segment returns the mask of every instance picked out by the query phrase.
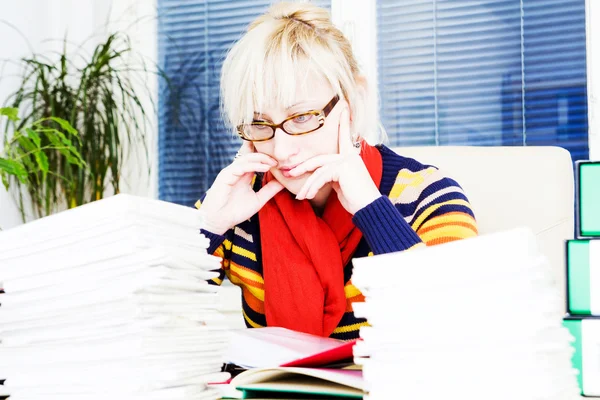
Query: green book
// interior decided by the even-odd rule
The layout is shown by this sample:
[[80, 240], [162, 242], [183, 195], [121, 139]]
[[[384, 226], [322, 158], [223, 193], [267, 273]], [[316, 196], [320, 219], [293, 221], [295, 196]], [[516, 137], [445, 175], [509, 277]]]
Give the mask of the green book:
[[576, 230], [578, 238], [596, 237], [600, 237], [600, 162], [582, 161], [576, 162], [576, 207], [577, 211], [575, 219], [576, 221]]
[[600, 315], [600, 240], [577, 239], [579, 240], [567, 240], [566, 245], [567, 290], [567, 313], [574, 315]]
[[273, 368], [258, 368], [250, 369], [238, 375], [227, 384], [214, 384], [208, 385], [214, 388], [218, 388], [222, 394], [222, 398], [262, 399], [270, 398], [283, 399], [362, 399], [364, 394], [364, 383], [361, 370], [349, 369], [286, 367], [277, 367]]
[[596, 317], [577, 317], [569, 316], [564, 319], [563, 324], [570, 332], [574, 336], [575, 340], [572, 344], [574, 351], [572, 358], [573, 367], [579, 371], [578, 378], [579, 387], [583, 396], [600, 396], [600, 319]]

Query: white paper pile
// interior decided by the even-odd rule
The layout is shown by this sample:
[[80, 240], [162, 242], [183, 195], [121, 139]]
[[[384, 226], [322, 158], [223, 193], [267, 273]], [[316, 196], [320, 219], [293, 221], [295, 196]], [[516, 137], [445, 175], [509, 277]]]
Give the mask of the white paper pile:
[[570, 345], [571, 337], [561, 323], [565, 308], [561, 300], [562, 288], [554, 283], [552, 271], [537, 249], [534, 235], [526, 228], [508, 231], [416, 250], [354, 260], [353, 282], [366, 296], [366, 302], [354, 305], [355, 315], [367, 318], [372, 327], [361, 328], [360, 335], [364, 340], [354, 347], [355, 362], [363, 365], [364, 378], [369, 392], [368, 399], [431, 399], [566, 400], [579, 398], [579, 390], [570, 359], [573, 351]]
[[123, 195], [118, 195], [29, 223], [0, 233], [0, 278], [6, 294], [0, 294], [0, 380], [6, 379], [4, 387], [0, 386], [0, 394], [10, 394], [10, 400], [57, 400], [216, 399], [219, 393], [207, 388], [206, 383], [223, 381], [228, 375], [220, 372], [227, 340], [217, 302], [217, 288], [205, 281], [217, 275], [213, 270], [220, 268], [220, 259], [207, 254], [208, 240], [199, 233], [201, 223], [197, 210], [164, 202]]

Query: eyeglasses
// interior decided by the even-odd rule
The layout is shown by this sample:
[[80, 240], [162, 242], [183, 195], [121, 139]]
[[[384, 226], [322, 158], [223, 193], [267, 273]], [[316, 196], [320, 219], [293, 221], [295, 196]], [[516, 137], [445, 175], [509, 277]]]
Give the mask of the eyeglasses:
[[289, 135], [296, 136], [303, 135], [315, 131], [324, 125], [326, 118], [339, 100], [339, 96], [337, 95], [321, 110], [314, 110], [303, 113], [293, 115], [287, 118], [279, 124], [274, 124], [264, 121], [253, 121], [252, 123], [240, 125], [237, 128], [238, 133], [242, 139], [254, 142], [260, 142], [272, 139], [275, 135], [276, 129], [280, 129]]

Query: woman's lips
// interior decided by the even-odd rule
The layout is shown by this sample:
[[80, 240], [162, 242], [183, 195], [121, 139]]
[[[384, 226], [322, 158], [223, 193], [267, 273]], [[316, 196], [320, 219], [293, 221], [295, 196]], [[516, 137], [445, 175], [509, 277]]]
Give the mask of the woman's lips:
[[295, 178], [295, 176], [291, 175], [289, 172], [293, 169], [300, 164], [298, 164], [287, 167], [282, 167], [278, 168], [283, 176], [287, 178]]

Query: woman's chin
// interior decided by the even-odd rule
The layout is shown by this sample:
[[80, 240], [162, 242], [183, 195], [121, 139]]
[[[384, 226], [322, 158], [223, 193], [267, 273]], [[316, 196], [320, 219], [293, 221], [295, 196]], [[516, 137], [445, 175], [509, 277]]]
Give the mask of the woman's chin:
[[291, 193], [295, 196], [301, 190], [309, 176], [307, 173], [301, 176], [293, 178], [288, 178], [278, 174], [279, 176], [274, 177]]

